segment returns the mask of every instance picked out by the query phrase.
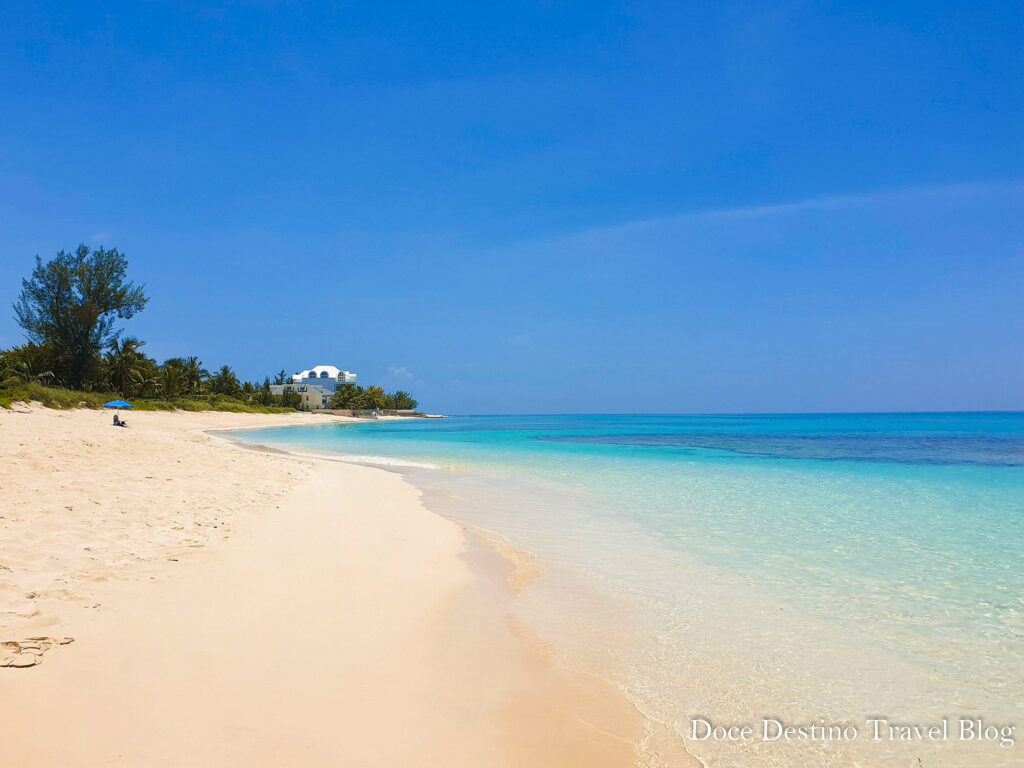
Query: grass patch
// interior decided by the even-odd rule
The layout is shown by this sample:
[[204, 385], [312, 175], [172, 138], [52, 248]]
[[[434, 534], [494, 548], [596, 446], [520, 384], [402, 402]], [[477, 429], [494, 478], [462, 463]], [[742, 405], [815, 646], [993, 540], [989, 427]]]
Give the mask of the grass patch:
[[0, 406], [9, 410], [14, 402], [28, 402], [31, 398], [21, 390], [23, 389], [19, 387], [18, 388], [0, 389]]
[[[9, 409], [14, 402], [36, 401], [49, 408], [64, 410], [78, 408], [99, 409], [105, 403], [122, 397], [113, 393], [75, 391], [31, 382], [0, 390], [0, 406]], [[205, 395], [197, 398], [183, 398], [171, 400], [157, 399], [135, 399], [131, 401], [135, 410], [154, 411], [167, 411], [182, 410], [195, 412], [212, 411], [243, 413], [296, 413], [294, 409], [246, 403], [224, 395]]]
[[100, 408], [103, 403], [116, 398], [108, 393], [83, 392], [48, 386], [36, 383], [14, 385], [11, 389], [0, 390], [0, 403], [9, 408], [9, 403], [15, 401], [27, 402], [36, 401], [47, 407], [57, 409], [69, 409], [81, 407], [88, 408]]

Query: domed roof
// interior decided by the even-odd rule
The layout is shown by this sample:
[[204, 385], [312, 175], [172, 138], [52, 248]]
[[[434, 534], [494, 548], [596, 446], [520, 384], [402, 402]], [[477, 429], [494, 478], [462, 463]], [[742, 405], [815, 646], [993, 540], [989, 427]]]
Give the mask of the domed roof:
[[312, 368], [295, 374], [293, 378], [299, 380], [309, 378], [320, 378], [337, 379], [342, 372], [339, 368], [329, 365], [317, 365]]

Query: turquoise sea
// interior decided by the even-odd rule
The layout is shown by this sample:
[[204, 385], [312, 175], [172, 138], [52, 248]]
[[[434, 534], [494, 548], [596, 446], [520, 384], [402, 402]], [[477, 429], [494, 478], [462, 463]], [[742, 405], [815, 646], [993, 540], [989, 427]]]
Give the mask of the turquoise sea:
[[560, 662], [605, 674], [648, 716], [650, 732], [642, 750], [648, 764], [666, 764], [679, 746], [709, 765], [877, 764], [1024, 765], [1024, 746], [953, 740], [943, 743], [876, 742], [862, 735], [854, 743], [719, 743], [695, 739], [690, 731], [694, 716], [725, 723], [762, 721], [863, 723], [868, 716], [913, 723], [968, 716], [999, 724], [1024, 722], [1024, 413], [944, 413], [940, 414], [475, 416], [277, 428], [234, 433], [241, 441], [390, 467], [422, 489], [427, 507], [533, 555], [545, 574], [523, 594], [514, 619], [561, 653]]

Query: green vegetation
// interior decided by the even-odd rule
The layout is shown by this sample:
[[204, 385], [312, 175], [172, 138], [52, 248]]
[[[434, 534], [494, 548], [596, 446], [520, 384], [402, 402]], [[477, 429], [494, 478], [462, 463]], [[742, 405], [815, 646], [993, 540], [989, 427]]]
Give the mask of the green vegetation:
[[55, 258], [44, 264], [38, 255], [31, 278], [22, 281], [22, 291], [14, 307], [16, 319], [32, 343], [49, 345], [51, 368], [56, 377], [74, 388], [80, 388], [96, 378], [101, 352], [117, 340], [116, 320], [130, 318], [143, 309], [148, 301], [141, 288], [125, 280], [127, 261], [116, 249], [107, 251], [102, 248], [94, 252], [82, 243], [73, 254], [61, 250]]
[[[121, 393], [74, 390], [32, 383], [0, 388], [0, 406], [10, 408], [12, 403], [36, 401], [49, 408], [62, 409], [82, 408], [99, 409], [103, 403], [119, 398]], [[132, 399], [135, 410], [167, 410], [247, 412], [268, 413], [282, 413], [293, 412], [295, 408], [261, 405], [215, 395], [206, 395], [197, 397], [172, 399]]]
[[343, 384], [332, 397], [329, 404], [331, 409], [371, 410], [375, 409], [386, 410], [414, 410], [418, 405], [418, 401], [414, 399], [410, 393], [402, 391], [387, 394], [381, 387], [373, 386], [365, 388], [352, 384]]
[[[61, 251], [46, 264], [37, 256], [31, 277], [22, 281], [22, 292], [14, 306], [15, 318], [28, 337], [27, 344], [0, 351], [0, 407], [9, 408], [13, 402], [37, 401], [50, 408], [98, 408], [112, 399], [128, 398], [138, 410], [158, 410], [284, 412], [302, 409], [302, 396], [295, 392], [272, 395], [269, 376], [260, 384], [240, 380], [230, 365], [223, 365], [211, 374], [196, 356], [171, 358], [160, 364], [145, 354], [143, 341], [133, 337], [122, 338], [116, 324], [142, 311], [149, 300], [141, 287], [127, 281], [127, 259], [117, 249], [92, 251], [82, 244], [72, 253]], [[418, 402], [407, 392], [386, 393], [379, 387], [364, 388], [346, 384], [332, 399], [331, 407], [346, 409], [414, 409]], [[275, 385], [291, 382], [284, 369], [273, 376]]]

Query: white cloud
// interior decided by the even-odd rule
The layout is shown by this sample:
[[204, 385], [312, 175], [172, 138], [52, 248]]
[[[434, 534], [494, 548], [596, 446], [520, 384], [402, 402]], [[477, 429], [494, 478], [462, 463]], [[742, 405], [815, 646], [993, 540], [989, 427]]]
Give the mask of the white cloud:
[[400, 389], [405, 390], [409, 390], [422, 384], [422, 382], [418, 379], [404, 366], [396, 367], [390, 366], [382, 380], [382, 385], [385, 389], [392, 390]]

